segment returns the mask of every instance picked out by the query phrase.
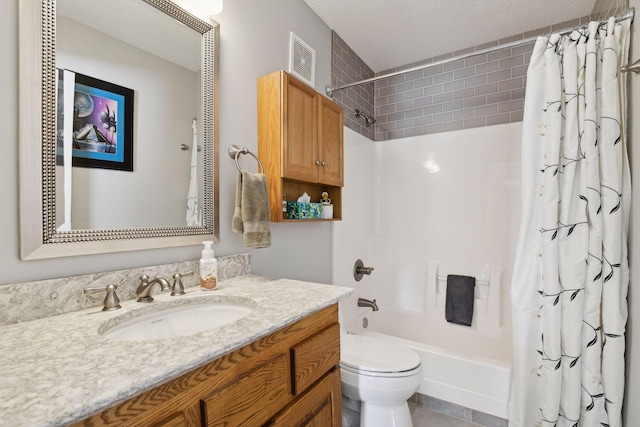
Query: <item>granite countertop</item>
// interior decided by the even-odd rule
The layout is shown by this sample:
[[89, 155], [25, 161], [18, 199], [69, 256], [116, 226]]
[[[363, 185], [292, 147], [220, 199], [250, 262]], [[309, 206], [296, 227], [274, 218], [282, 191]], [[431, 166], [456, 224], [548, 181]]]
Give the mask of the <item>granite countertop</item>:
[[[221, 281], [216, 291], [201, 291], [198, 287], [185, 289], [186, 295], [172, 298], [168, 292], [154, 295], [155, 302], [148, 304], [138, 303], [134, 300], [122, 302], [122, 309], [104, 312], [98, 307], [52, 317], [4, 326], [0, 326], [0, 426], [59, 426], [74, 423], [190, 371], [212, 360], [334, 303], [353, 292], [351, 288], [285, 279], [270, 279], [249, 275]], [[145, 312], [159, 310], [168, 306], [205, 302], [205, 300], [247, 303], [255, 308], [248, 316], [227, 325], [190, 336], [148, 341], [115, 341], [101, 337], [100, 333], [123, 318], [134, 317], [130, 313], [141, 309]]]

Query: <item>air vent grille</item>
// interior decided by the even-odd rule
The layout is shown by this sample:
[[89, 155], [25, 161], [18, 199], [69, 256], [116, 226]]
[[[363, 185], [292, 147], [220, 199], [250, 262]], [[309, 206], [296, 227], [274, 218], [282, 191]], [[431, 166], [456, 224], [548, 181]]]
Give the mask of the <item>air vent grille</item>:
[[315, 57], [316, 53], [314, 49], [312, 48], [295, 34], [296, 33], [291, 32], [290, 45], [290, 51], [289, 72], [309, 85], [313, 87], [315, 83]]

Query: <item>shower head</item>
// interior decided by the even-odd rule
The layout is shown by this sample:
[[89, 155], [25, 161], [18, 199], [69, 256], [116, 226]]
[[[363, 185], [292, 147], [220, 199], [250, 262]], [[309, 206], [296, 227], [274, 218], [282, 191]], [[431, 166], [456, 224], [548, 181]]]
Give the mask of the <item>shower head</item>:
[[376, 121], [374, 118], [367, 115], [363, 113], [358, 109], [357, 108], [354, 112], [355, 117], [357, 118], [361, 118], [361, 117], [365, 119], [365, 123], [366, 127], [373, 125]]

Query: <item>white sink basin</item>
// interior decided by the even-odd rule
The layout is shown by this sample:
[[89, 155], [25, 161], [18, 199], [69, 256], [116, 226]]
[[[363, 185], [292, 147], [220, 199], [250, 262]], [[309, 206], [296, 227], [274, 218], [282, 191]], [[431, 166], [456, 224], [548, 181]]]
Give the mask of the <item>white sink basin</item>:
[[253, 307], [244, 304], [228, 302], [210, 302], [198, 304], [183, 305], [136, 317], [109, 329], [102, 334], [104, 338], [121, 341], [140, 341], [165, 339], [191, 335], [225, 325], [247, 316], [253, 311]]

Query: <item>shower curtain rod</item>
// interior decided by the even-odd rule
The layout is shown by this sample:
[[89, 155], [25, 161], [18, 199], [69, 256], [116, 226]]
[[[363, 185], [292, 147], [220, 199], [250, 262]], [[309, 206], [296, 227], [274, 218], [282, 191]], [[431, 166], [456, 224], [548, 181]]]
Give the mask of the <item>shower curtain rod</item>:
[[[489, 53], [508, 48], [516, 47], [536, 41], [539, 36], [535, 36], [525, 39], [511, 42], [470, 53], [457, 56], [403, 70], [382, 75], [338, 86], [334, 87], [329, 85], [325, 87], [325, 92], [329, 97], [333, 97], [333, 91], [342, 90], [354, 86], [369, 83], [382, 79], [429, 68], [440, 65]], [[633, 7], [623, 14], [616, 16], [616, 22], [623, 21], [629, 19], [633, 20], [635, 12]], [[640, 73], [640, 59], [634, 63], [621, 68], [623, 72], [631, 71], [636, 73]], [[560, 31], [559, 34], [564, 35], [576, 30], [582, 29], [587, 27], [587, 25], [582, 25]], [[602, 20], [599, 25], [607, 24], [608, 20]]]

